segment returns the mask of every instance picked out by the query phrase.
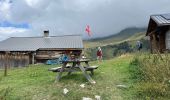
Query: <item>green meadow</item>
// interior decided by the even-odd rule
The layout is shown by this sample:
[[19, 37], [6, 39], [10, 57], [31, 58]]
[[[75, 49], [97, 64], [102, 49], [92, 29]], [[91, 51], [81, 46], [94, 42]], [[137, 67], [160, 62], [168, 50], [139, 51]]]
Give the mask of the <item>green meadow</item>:
[[[55, 73], [48, 71], [49, 68], [58, 67], [61, 65], [32, 65], [22, 68], [8, 69], [8, 74], [5, 78], [3, 69], [0, 72], [0, 100], [80, 100], [84, 97], [92, 98], [94, 100], [96, 95], [100, 96], [101, 100], [169, 100], [170, 96], [170, 77], [169, 79], [170, 73], [170, 59], [169, 61], [170, 55], [168, 54], [158, 54], [140, 53], [135, 54], [125, 54], [110, 60], [105, 60], [101, 63], [94, 61], [91, 62], [90, 65], [97, 65], [100, 67], [95, 70], [94, 74], [92, 77], [96, 82], [96, 84], [90, 84], [85, 78], [81, 72], [75, 72], [68, 76], [67, 73], [64, 73], [60, 81], [56, 81], [56, 75], [59, 73]], [[66, 88], [69, 92], [66, 94], [64, 94], [63, 91]], [[85, 84], [85, 86], [83, 89], [80, 85]]]
[[[5, 100], [80, 100], [84, 97], [88, 97], [94, 99], [95, 99], [95, 95], [100, 95], [102, 100], [132, 100], [133, 98], [132, 92], [128, 90], [131, 85], [131, 81], [129, 78], [129, 64], [131, 60], [134, 57], [130, 56], [124, 56], [126, 57], [121, 57], [109, 60], [104, 60], [102, 63], [94, 62], [89, 63], [92, 65], [99, 65], [99, 68], [97, 69], [92, 77], [96, 82], [96, 84], [90, 84], [85, 78], [82, 74], [81, 72], [76, 72], [69, 76], [65, 75], [64, 74], [61, 80], [62, 81], [56, 82], [55, 80], [57, 73], [55, 73], [48, 71], [48, 69], [54, 67], [58, 67], [55, 65], [33, 65], [23, 68], [9, 69], [8, 74], [5, 78], [3, 75], [3, 70], [0, 71], [0, 99]], [[64, 88], [67, 88], [69, 91], [66, 95], [62, 93]], [[118, 85], [125, 85], [126, 87], [127, 88], [123, 88], [116, 86]], [[85, 84], [84, 88], [80, 87], [81, 84]]]

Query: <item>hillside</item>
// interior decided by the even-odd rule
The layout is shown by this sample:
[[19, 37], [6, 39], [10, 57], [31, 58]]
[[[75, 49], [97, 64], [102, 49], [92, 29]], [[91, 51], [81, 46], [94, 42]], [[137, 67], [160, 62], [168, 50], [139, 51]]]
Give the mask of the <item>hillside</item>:
[[[0, 100], [82, 100], [83, 97], [89, 97], [94, 99], [92, 100], [97, 100], [93, 98], [97, 95], [101, 96], [101, 100], [132, 100], [133, 98], [131, 93], [128, 93], [131, 91], [125, 91], [125, 90], [118, 87], [116, 86], [119, 85], [126, 85], [128, 88], [131, 84], [130, 83], [129, 76], [128, 67], [132, 58], [131, 54], [127, 56], [121, 57], [109, 60], [106, 60], [101, 63], [93, 62], [92, 61], [90, 65], [99, 65], [98, 69], [94, 71], [94, 76], [91, 77], [96, 81], [96, 84], [92, 85], [88, 83], [81, 72], [71, 74], [70, 76], [63, 76], [60, 82], [55, 82], [56, 77], [56, 73], [50, 72], [47, 70], [52, 67], [56, 67], [56, 65], [33, 65], [24, 68], [10, 69], [7, 77], [3, 77], [3, 72], [4, 71], [0, 70]], [[63, 89], [66, 88], [70, 91], [65, 95], [63, 93]], [[81, 84], [85, 84], [85, 87], [83, 88], [80, 87]]]
[[[80, 72], [73, 73], [68, 77], [66, 72], [59, 83], [55, 81], [57, 73], [49, 72], [48, 69], [50, 68], [60, 66], [58, 65], [31, 65], [27, 67], [21, 68], [9, 69], [8, 74], [5, 78], [3, 75], [3, 70], [0, 70], [0, 100], [82, 100], [83, 97], [88, 97], [96, 100], [95, 97], [97, 95], [101, 97], [101, 100], [169, 100], [170, 96], [170, 79], [169, 81], [170, 70], [169, 61], [170, 55], [164, 54], [166, 55], [152, 55], [148, 53], [143, 53], [141, 52], [134, 55], [130, 54], [125, 54], [110, 60], [104, 60], [103, 62], [99, 63], [95, 61], [90, 63], [90, 65], [99, 65], [98, 69], [94, 71], [94, 75], [92, 77], [96, 82], [96, 84], [90, 84]], [[66, 94], [63, 94], [63, 89], [66, 88], [70, 91]], [[79, 85], [84, 84], [84, 89]]]
[[126, 29], [125, 29], [114, 35], [108, 36], [109, 37], [98, 38], [91, 40], [85, 40], [84, 42], [85, 48], [90, 48], [100, 46], [112, 45], [120, 43], [126, 41], [130, 41], [139, 40], [143, 38], [144, 36], [145, 38], [145, 33], [146, 29], [144, 28], [128, 28]]
[[96, 54], [97, 48], [99, 45], [102, 49], [103, 53], [103, 59], [110, 59], [123, 54], [125, 53], [129, 53], [136, 52], [137, 50], [136, 45], [136, 41], [139, 40], [142, 42], [143, 46], [142, 51], [149, 51], [150, 46], [149, 43], [148, 39], [145, 36], [145, 29], [143, 28], [130, 28], [123, 30], [119, 33], [118, 34], [107, 37], [95, 39], [94, 40], [84, 41], [85, 51], [85, 55], [89, 58], [95, 60], [96, 60]]

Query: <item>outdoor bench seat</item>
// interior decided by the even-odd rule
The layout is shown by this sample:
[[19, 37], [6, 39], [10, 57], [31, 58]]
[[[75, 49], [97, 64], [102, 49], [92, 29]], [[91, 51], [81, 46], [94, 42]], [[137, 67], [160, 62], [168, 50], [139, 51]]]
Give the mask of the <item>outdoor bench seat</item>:
[[86, 72], [87, 71], [91, 71], [91, 74], [94, 75], [94, 69], [97, 69], [99, 67], [97, 66], [91, 66], [89, 67], [85, 67]]
[[62, 67], [55, 67], [57, 68], [52, 68], [48, 69], [48, 71], [59, 72], [60, 72], [61, 68]]
[[[91, 66], [89, 67], [85, 67], [86, 72], [87, 71], [90, 71], [93, 76], [94, 73], [94, 69], [97, 69], [99, 67], [97, 66]], [[49, 71], [56, 72], [60, 72], [61, 68], [62, 67], [55, 67], [57, 68], [52, 68], [48, 69]], [[68, 72], [69, 71], [65, 69], [64, 72]], [[71, 67], [66, 67], [68, 69]], [[73, 71], [77, 71], [75, 70], [70, 70]], [[75, 68], [77, 68], [76, 66]]]

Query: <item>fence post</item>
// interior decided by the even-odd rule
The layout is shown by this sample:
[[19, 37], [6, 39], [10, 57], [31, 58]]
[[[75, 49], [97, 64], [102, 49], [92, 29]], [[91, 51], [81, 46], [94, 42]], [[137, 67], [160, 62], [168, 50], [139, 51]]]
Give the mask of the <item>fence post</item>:
[[4, 76], [7, 76], [7, 72], [8, 62], [8, 53], [10, 52], [5, 52], [5, 65]]
[[35, 62], [35, 57], [36, 53], [34, 51], [32, 54], [32, 64], [35, 64], [34, 60]]

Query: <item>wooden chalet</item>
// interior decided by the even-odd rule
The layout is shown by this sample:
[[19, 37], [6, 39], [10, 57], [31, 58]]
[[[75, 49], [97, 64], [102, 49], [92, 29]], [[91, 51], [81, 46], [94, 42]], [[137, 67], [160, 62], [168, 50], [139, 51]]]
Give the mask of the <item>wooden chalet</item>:
[[5, 66], [6, 63], [8, 63], [8, 66], [16, 67], [21, 66], [27, 66], [28, 64], [43, 63], [50, 59], [54, 59], [58, 58], [61, 54], [66, 53], [70, 55], [80, 55], [83, 49], [83, 43], [82, 39], [80, 35], [75, 35], [57, 36], [49, 36], [49, 31], [44, 31], [44, 36], [40, 37], [12, 37], [0, 42], [0, 68], [4, 66]]
[[158, 52], [162, 53], [166, 51], [168, 51], [166, 52], [170, 51], [170, 14], [160, 14], [158, 15], [152, 15], [151, 14], [150, 19], [147, 31], [146, 36], [149, 36], [150, 38], [151, 52], [153, 53]]

